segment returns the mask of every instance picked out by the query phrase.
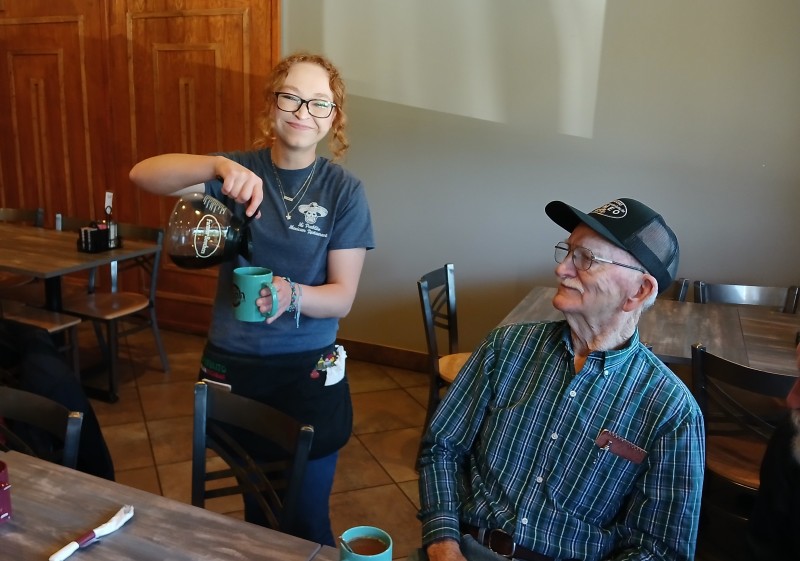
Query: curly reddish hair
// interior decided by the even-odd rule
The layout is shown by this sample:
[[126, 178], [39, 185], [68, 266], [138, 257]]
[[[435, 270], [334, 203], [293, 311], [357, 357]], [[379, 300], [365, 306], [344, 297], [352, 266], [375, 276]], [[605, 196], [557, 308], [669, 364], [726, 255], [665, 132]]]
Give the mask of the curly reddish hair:
[[290, 55], [284, 58], [273, 67], [267, 81], [264, 91], [265, 105], [257, 120], [260, 135], [254, 143], [254, 147], [262, 148], [271, 146], [275, 139], [274, 130], [274, 122], [272, 117], [276, 104], [274, 92], [280, 90], [284, 83], [290, 69], [294, 64], [304, 62], [316, 64], [326, 70], [329, 75], [329, 85], [333, 95], [333, 100], [336, 105], [329, 141], [329, 146], [334, 160], [341, 160], [350, 146], [345, 133], [347, 118], [345, 111], [345, 87], [344, 82], [338, 70], [331, 61], [321, 55], [301, 52]]

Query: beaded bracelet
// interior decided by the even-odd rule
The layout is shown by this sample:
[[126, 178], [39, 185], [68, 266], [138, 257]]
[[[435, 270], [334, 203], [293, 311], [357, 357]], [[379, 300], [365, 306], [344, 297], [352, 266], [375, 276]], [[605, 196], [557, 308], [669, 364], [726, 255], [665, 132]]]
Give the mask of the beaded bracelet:
[[296, 309], [295, 314], [296, 328], [299, 328], [299, 323], [301, 311], [301, 305], [303, 289], [301, 284], [296, 284], [297, 290]]
[[291, 313], [296, 310], [296, 284], [288, 277], [284, 277], [285, 281], [290, 284], [291, 296], [290, 303], [286, 311]]
[[302, 293], [302, 287], [298, 284], [294, 282], [288, 277], [284, 277], [286, 281], [290, 284], [291, 294], [290, 303], [286, 311], [295, 314], [296, 327], [299, 328], [300, 309]]

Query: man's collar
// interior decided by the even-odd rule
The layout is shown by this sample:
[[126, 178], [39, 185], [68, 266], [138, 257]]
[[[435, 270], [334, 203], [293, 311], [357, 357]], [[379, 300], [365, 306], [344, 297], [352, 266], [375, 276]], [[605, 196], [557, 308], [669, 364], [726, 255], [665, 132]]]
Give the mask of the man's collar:
[[[609, 350], [599, 350], [591, 352], [589, 357], [598, 357], [603, 360], [605, 369], [613, 368], [624, 363], [638, 348], [640, 343], [638, 327], [634, 329], [633, 334], [622, 348]], [[562, 339], [570, 355], [574, 356], [574, 351], [571, 333], [571, 329], [568, 323], [564, 321], [564, 330], [562, 335]]]

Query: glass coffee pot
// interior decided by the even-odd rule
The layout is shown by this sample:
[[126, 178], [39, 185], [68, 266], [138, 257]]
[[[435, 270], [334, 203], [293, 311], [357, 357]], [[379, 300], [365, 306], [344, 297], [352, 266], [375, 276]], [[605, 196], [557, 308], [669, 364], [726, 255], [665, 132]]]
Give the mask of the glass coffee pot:
[[212, 196], [199, 193], [191, 193], [181, 197], [175, 205], [168, 224], [165, 243], [166, 252], [174, 263], [181, 268], [192, 269], [207, 268], [241, 255], [250, 262], [252, 255], [252, 241], [247, 227], [252, 217], [243, 220], [233, 215], [230, 209]]

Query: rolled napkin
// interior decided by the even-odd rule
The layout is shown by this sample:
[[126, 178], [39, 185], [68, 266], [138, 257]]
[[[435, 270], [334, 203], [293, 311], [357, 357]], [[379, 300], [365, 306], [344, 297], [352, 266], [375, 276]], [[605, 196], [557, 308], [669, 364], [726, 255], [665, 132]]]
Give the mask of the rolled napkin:
[[71, 542], [49, 557], [49, 561], [63, 561], [80, 548], [84, 548], [98, 540], [99, 538], [108, 534], [118, 529], [134, 515], [134, 507], [131, 505], [125, 505], [107, 522], [88, 532]]

